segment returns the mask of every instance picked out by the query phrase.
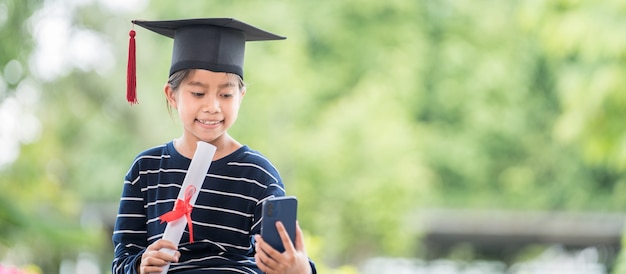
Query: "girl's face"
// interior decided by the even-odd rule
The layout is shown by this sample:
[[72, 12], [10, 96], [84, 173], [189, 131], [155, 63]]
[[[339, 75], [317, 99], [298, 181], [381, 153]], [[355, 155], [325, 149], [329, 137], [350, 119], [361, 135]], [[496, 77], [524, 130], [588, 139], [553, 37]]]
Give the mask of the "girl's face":
[[237, 76], [200, 69], [192, 71], [175, 91], [168, 83], [165, 88], [166, 97], [171, 107], [176, 108], [184, 128], [182, 140], [188, 144], [195, 144], [199, 140], [211, 143], [218, 147], [226, 145], [227, 137], [226, 131], [233, 125], [237, 118], [240, 105], [245, 93], [245, 88], [240, 89], [239, 80]]

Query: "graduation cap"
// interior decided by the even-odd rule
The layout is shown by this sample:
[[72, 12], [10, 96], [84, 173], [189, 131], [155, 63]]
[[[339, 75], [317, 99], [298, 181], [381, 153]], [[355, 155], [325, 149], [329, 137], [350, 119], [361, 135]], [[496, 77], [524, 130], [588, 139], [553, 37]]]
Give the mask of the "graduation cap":
[[[232, 18], [201, 18], [197, 19], [169, 20], [165, 21], [151, 21], [133, 20], [132, 23], [157, 33], [174, 39], [173, 51], [169, 75], [184, 69], [204, 69], [216, 72], [224, 72], [236, 74], [243, 78], [243, 69], [245, 46], [246, 41], [282, 40], [287, 38], [260, 29]], [[131, 29], [130, 34], [128, 69], [127, 74], [127, 100], [132, 104], [137, 103], [136, 94], [135, 32]]]

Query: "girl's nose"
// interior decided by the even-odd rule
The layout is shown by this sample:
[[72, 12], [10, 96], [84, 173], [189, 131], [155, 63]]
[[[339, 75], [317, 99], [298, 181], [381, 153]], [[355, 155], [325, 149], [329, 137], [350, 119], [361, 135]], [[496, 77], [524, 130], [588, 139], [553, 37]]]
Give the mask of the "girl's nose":
[[202, 111], [204, 112], [213, 113], [219, 113], [220, 109], [218, 100], [213, 98], [208, 98], [203, 105]]

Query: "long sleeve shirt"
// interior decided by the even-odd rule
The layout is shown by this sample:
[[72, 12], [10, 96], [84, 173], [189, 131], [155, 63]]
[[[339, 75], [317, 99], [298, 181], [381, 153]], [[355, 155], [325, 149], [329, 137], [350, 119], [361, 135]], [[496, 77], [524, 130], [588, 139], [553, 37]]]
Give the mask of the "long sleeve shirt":
[[[284, 185], [275, 167], [261, 154], [244, 146], [233, 153], [212, 163], [201, 188], [191, 214], [194, 243], [190, 243], [188, 227], [184, 232], [178, 247], [181, 254], [179, 262], [170, 264], [169, 273], [261, 273], [254, 260], [254, 245], [253, 236], [260, 232], [263, 201], [271, 197], [285, 195]], [[146, 150], [138, 155], [125, 177], [119, 208], [112, 240], [114, 245], [114, 258], [111, 269], [114, 274], [135, 274], [142, 255], [148, 245], [162, 238], [166, 223], [160, 222], [159, 217], [173, 208], [191, 160], [181, 155], [175, 149], [172, 141], [163, 145]]]

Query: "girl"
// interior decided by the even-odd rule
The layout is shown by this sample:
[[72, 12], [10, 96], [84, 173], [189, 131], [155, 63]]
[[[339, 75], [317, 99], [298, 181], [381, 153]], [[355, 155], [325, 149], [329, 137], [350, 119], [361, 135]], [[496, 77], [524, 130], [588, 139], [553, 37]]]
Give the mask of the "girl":
[[[284, 186], [277, 170], [264, 156], [234, 139], [227, 131], [236, 121], [240, 105], [246, 93], [243, 77], [243, 56], [246, 41], [286, 39], [233, 19], [212, 18], [166, 21], [133, 21], [133, 23], [175, 39], [169, 79], [163, 90], [169, 107], [177, 110], [183, 129], [182, 135], [174, 140], [139, 153], [126, 175], [113, 237], [115, 255], [112, 266], [113, 273], [159, 273], [170, 263], [169, 273], [316, 273], [315, 265], [308, 259], [301, 230], [297, 227], [295, 243], [292, 243], [280, 221], [276, 225], [286, 250], [282, 254], [274, 249], [259, 236], [262, 202], [271, 197], [285, 195]], [[159, 220], [160, 216], [172, 210], [198, 141], [207, 142], [217, 147], [216, 152], [191, 214], [193, 232], [188, 226], [178, 246], [169, 241], [161, 239], [166, 225]], [[177, 250], [173, 256], [161, 251], [162, 248]], [[131, 42], [135, 34], [131, 30]], [[134, 102], [132, 94], [128, 100]]]

